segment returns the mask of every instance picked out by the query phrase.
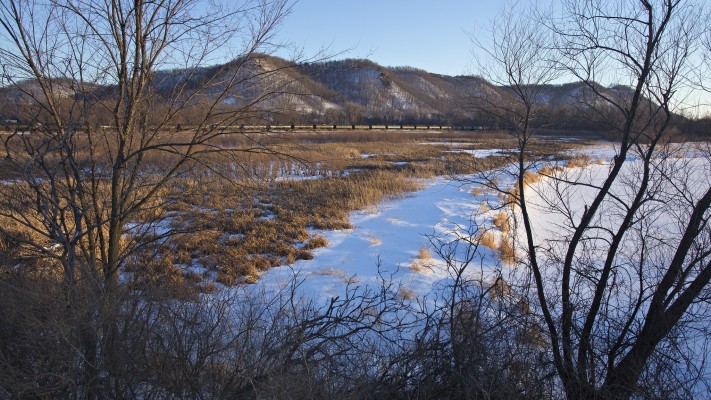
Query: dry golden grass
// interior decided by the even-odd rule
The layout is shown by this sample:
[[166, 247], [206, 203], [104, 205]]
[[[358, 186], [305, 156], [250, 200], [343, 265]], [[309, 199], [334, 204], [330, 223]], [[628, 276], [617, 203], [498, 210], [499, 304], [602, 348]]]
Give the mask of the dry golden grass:
[[510, 224], [509, 215], [504, 211], [500, 211], [493, 217], [493, 223], [504, 235], [510, 231]]
[[417, 255], [417, 259], [421, 260], [425, 260], [433, 258], [432, 257], [429, 250], [426, 246], [422, 245], [420, 248]]
[[555, 165], [557, 166], [545, 165], [547, 166], [543, 166], [539, 171], [539, 174], [546, 177], [551, 177], [564, 170], [562, 169], [565, 169], [561, 166]]
[[410, 264], [409, 269], [414, 272], [416, 273], [420, 273], [433, 272], [433, 269], [434, 265], [430, 262], [428, 262], [425, 260], [416, 259], [415, 261]]
[[353, 276], [347, 277], [349, 276], [344, 276], [343, 278], [342, 276], [342, 280], [345, 284], [349, 284], [351, 285], [360, 283], [362, 281], [357, 276]]
[[400, 288], [397, 293], [398, 297], [404, 300], [415, 300], [416, 298], [415, 292], [411, 289], [404, 288]]
[[370, 246], [378, 246], [382, 244], [382, 240], [376, 237], [372, 236], [368, 238], [368, 242]]
[[511, 236], [508, 234], [502, 234], [499, 240], [498, 247], [501, 260], [505, 263], [509, 265], [515, 265], [516, 259], [515, 249], [513, 243]]
[[493, 231], [486, 230], [478, 236], [478, 243], [483, 246], [487, 247], [493, 250], [498, 249], [498, 244], [496, 240], [496, 236]]
[[217, 291], [217, 287], [214, 282], [210, 281], [207, 281], [202, 287], [203, 294], [204, 293], [213, 293]]
[[[501, 166], [508, 162], [505, 157], [473, 158], [469, 154], [451, 152], [447, 142], [464, 142], [461, 148], [510, 148], [516, 144], [496, 133], [446, 132], [375, 132], [346, 130], [322, 133], [236, 134], [216, 138], [212, 144], [232, 148], [230, 152], [205, 156], [200, 163], [189, 164], [140, 211], [132, 216], [132, 222], [160, 221], [170, 216], [172, 227], [185, 232], [170, 239], [166, 249], [158, 249], [159, 260], [154, 260], [157, 249], [149, 245], [132, 268], [145, 270], [162, 277], [172, 285], [199, 286], [206, 291], [215, 290], [192, 274], [182, 275], [179, 267], [199, 263], [217, 276], [217, 281], [227, 285], [254, 282], [267, 268], [314, 257], [310, 250], [328, 245], [324, 237], [309, 237], [308, 229], [351, 229], [348, 216], [351, 211], [363, 209], [419, 189], [420, 185], [412, 178], [426, 178], [438, 175], [470, 173]], [[159, 174], [175, 162], [177, 155], [155, 153], [146, 156], [147, 170]], [[13, 244], [0, 237], [0, 255], [10, 255], [14, 259], [23, 255]], [[493, 248], [501, 247], [491, 235], [483, 235], [481, 244]], [[187, 132], [164, 132], [159, 135], [160, 141], [169, 141]], [[304, 180], [277, 179], [300, 174], [315, 176], [320, 179]], [[95, 155], [108, 155], [112, 150], [105, 146], [95, 148]], [[429, 250], [422, 248], [416, 258], [422, 260], [430, 258]], [[259, 142], [264, 144], [262, 152], [244, 151]], [[484, 190], [475, 187], [471, 194], [480, 196]], [[442, 145], [422, 145], [421, 142], [442, 142]], [[536, 151], [551, 151], [543, 143]], [[380, 245], [380, 241], [374, 237], [370, 245]], [[106, 190], [106, 183], [100, 183], [101, 190]], [[483, 212], [490, 211], [484, 202]], [[142, 274], [139, 279], [150, 279]], [[503, 223], [498, 229], [505, 231]]]
[[304, 245], [303, 249], [309, 250], [328, 246], [329, 242], [328, 241], [325, 237], [318, 235], [317, 235], [312, 238]]
[[511, 294], [512, 290], [509, 284], [503, 278], [499, 277], [493, 283], [489, 291], [489, 295], [496, 299], [500, 299]]
[[569, 168], [581, 167], [585, 167], [593, 163], [593, 161], [591, 157], [583, 154], [584, 155], [578, 155], [568, 160], [566, 167]]
[[401, 174], [389, 171], [375, 171], [353, 174], [348, 177], [329, 178], [314, 180], [292, 181], [281, 182], [276, 186], [274, 202], [278, 206], [306, 219], [307, 224], [318, 229], [338, 229], [351, 228], [348, 219], [348, 213], [354, 210], [362, 209], [381, 202], [387, 198], [399, 197], [404, 193], [419, 190], [419, 184]]
[[472, 195], [475, 196], [479, 196], [483, 194], [483, 190], [479, 187], [477, 187], [472, 190]]
[[525, 171], [523, 177], [523, 181], [524, 185], [528, 186], [535, 183], [539, 181], [542, 177], [541, 175], [535, 172], [531, 171]]
[[313, 253], [307, 250], [301, 249], [297, 249], [296, 252], [296, 260], [310, 260], [314, 258], [314, 257]]
[[175, 253], [175, 257], [174, 262], [178, 264], [183, 264], [187, 265], [191, 263], [192, 261], [192, 257], [190, 253], [184, 249], [177, 249], [179, 250]]
[[325, 268], [325, 269], [311, 273], [314, 275], [325, 276], [335, 276], [340, 277], [344, 280], [348, 278], [345, 272], [339, 269], [338, 269], [331, 267], [330, 267]]
[[245, 277], [245, 283], [250, 284], [254, 284], [259, 280], [260, 276], [258, 273], [256, 274], [250, 274]]
[[519, 205], [520, 198], [519, 191], [517, 186], [512, 186], [508, 191], [499, 194], [499, 199], [503, 205], [507, 206], [513, 210]]

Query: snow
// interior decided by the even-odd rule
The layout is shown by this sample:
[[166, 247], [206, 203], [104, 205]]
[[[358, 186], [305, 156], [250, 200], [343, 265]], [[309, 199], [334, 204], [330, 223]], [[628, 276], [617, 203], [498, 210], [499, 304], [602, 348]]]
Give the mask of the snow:
[[340, 109], [341, 107], [338, 105], [334, 103], [327, 101], [322, 101], [322, 108], [327, 111], [328, 110], [336, 109]]
[[418, 144], [423, 145], [444, 146], [469, 146], [479, 144], [475, 142], [465, 142], [443, 141], [437, 141], [435, 142], [421, 142]]
[[291, 175], [287, 176], [281, 176], [274, 179], [278, 182], [283, 181], [301, 181], [316, 180], [321, 179], [325, 177], [327, 177], [323, 175]]
[[[446, 262], [432, 248], [428, 235], [435, 235], [446, 241], [471, 237], [471, 221], [490, 229], [494, 212], [482, 208], [483, 204], [496, 205], [498, 196], [484, 191], [474, 196], [473, 176], [452, 178], [440, 177], [426, 182], [423, 189], [404, 198], [385, 202], [376, 207], [352, 213], [350, 219], [354, 229], [334, 231], [318, 231], [330, 242], [328, 246], [314, 251], [314, 258], [267, 271], [257, 283], [257, 288], [277, 291], [286, 287], [296, 274], [302, 282], [298, 289], [299, 294], [326, 304], [328, 299], [344, 295], [347, 284], [378, 285], [380, 274], [386, 279], [390, 278], [417, 297], [413, 304], [429, 307], [434, 293], [451, 281]], [[595, 190], [589, 187], [557, 188], [565, 195], [549, 197], [555, 180], [543, 178], [526, 190], [530, 206], [529, 213], [540, 234], [536, 239], [539, 245], [557, 246], [549, 239], [570, 233], [571, 223], [559, 212], [551, 212], [543, 206], [560, 201], [565, 203], [560, 207], [576, 222]], [[691, 151], [680, 151], [656, 163], [657, 168], [672, 177], [671, 181], [658, 180], [653, 182], [661, 197], [681, 195], [694, 198], [708, 188], [711, 175], [711, 159], [705, 151], [691, 147]], [[688, 221], [677, 202], [655, 202], [643, 210], [653, 223], [648, 227], [658, 240], [660, 254], [665, 251], [664, 242], [679, 235], [680, 221]], [[584, 167], [567, 168], [562, 172], [568, 180], [598, 184], [606, 176], [617, 153], [616, 148], [608, 143], [581, 149], [579, 153], [589, 155], [594, 163]], [[480, 245], [472, 274], [486, 277], [495, 271], [515, 274], [515, 268], [501, 264], [495, 251]], [[629, 188], [634, 186], [640, 163], [637, 156], [630, 154], [621, 175], [622, 185], [613, 187], [613, 192], [621, 199], [628, 199], [633, 193]], [[639, 252], [633, 239], [621, 249], [620, 266], [633, 259]], [[695, 340], [686, 344], [699, 357], [711, 357], [707, 343]], [[608, 229], [620, 211], [619, 204], [616, 209], [610, 208], [596, 224]], [[624, 309], [625, 295], [635, 296], [633, 282], [622, 283], [629, 293], [620, 293], [614, 304]], [[419, 259], [418, 254], [422, 248], [428, 248], [432, 258]], [[558, 279], [556, 271], [546, 271], [546, 281]], [[467, 246], [459, 246], [455, 254], [460, 260]], [[583, 293], [585, 281], [576, 282], [576, 289]], [[510, 179], [499, 181], [504, 188], [514, 184]], [[601, 256], [593, 251], [583, 255], [592, 259]], [[672, 189], [669, 183], [687, 182]], [[704, 366], [704, 374], [708, 375], [711, 367]], [[619, 273], [618, 280], [626, 279]], [[683, 193], [675, 193], [681, 187]]]
[[[281, 288], [297, 272], [304, 282], [301, 286], [302, 294], [323, 299], [342, 295], [346, 282], [377, 285], [380, 273], [402, 284], [404, 288], [421, 297], [430, 293], [435, 286], [449, 278], [445, 261], [432, 250], [428, 235], [435, 235], [446, 240], [468, 235], [471, 217], [480, 214], [480, 201], [491, 200], [496, 197], [486, 193], [476, 197], [471, 194], [475, 185], [441, 177], [428, 182], [425, 189], [399, 200], [389, 201], [367, 210], [352, 213], [349, 219], [354, 229], [334, 231], [318, 231], [330, 242], [328, 246], [314, 251], [314, 259], [299, 261], [287, 267], [274, 268], [265, 273], [259, 283]], [[493, 251], [483, 247], [481, 255], [486, 264], [494, 268], [498, 261]], [[427, 248], [432, 258], [419, 259], [418, 254], [421, 248]], [[414, 264], [418, 264], [419, 268], [410, 268]]]
[[[473, 183], [474, 176], [440, 177], [426, 182], [423, 189], [402, 199], [389, 201], [369, 209], [351, 213], [350, 221], [354, 228], [347, 230], [316, 232], [328, 240], [329, 246], [315, 250], [313, 259], [299, 261], [288, 266], [273, 268], [264, 274], [258, 284], [281, 288], [297, 274], [304, 281], [300, 287], [303, 295], [323, 300], [344, 294], [346, 283], [356, 282], [366, 285], [377, 285], [381, 274], [394, 280], [421, 299], [443, 285], [451, 278], [445, 260], [434, 250], [429, 238], [434, 236], [445, 242], [473, 236], [472, 221], [483, 229], [491, 229], [498, 240], [498, 233], [491, 222], [495, 211], [482, 211], [482, 203], [495, 204], [499, 201], [496, 195], [485, 191], [476, 196], [472, 194], [477, 185]], [[478, 252], [476, 273], [485, 276], [497, 269], [505, 268], [498, 259], [498, 252], [480, 245]], [[499, 154], [508, 149], [485, 149], [473, 150], [456, 149], [478, 158]], [[611, 145], [593, 149], [585, 149], [586, 153], [609, 159], [615, 154]], [[421, 248], [427, 249], [432, 257], [427, 259], [417, 259]], [[454, 256], [463, 259], [467, 246], [459, 246]], [[514, 184], [501, 178], [500, 183], [505, 186]], [[373, 157], [373, 154], [361, 154], [363, 158]], [[459, 146], [470, 143], [450, 143]], [[430, 142], [422, 144], [451, 144]], [[419, 267], [410, 268], [416, 263]]]
[[[644, 222], [628, 234], [617, 254], [615, 265], [630, 267], [633, 272], [637, 264], [641, 243], [635, 234], [645, 236], [646, 246], [651, 246], [648, 257], [661, 262], [674, 251], [674, 247], [691, 212], [691, 203], [697, 201], [709, 187], [711, 174], [711, 160], [703, 156], [698, 150], [692, 147], [671, 149], [669, 156], [653, 160], [649, 191], [654, 192], [654, 199], [645, 203], [636, 215], [644, 217]], [[560, 243], [552, 242], [552, 238], [562, 239], [571, 237], [585, 209], [592, 203], [598, 187], [602, 185], [612, 166], [611, 160], [614, 156], [614, 147], [597, 147], [583, 151], [605, 161], [583, 167], [569, 168], [557, 173], [562, 182], [547, 177], [531, 185], [526, 191], [527, 200], [531, 222], [538, 234], [534, 237], [535, 243], [542, 253], [550, 252], [562, 257]], [[640, 185], [639, 178], [642, 174], [642, 163], [637, 154], [630, 154], [622, 168], [619, 177], [611, 188], [611, 195], [601, 204], [597, 219], [591, 221], [594, 228], [584, 238], [585, 251], [576, 256], [583, 262], [598, 265], [604, 261], [611, 237], [611, 232], [615, 232]], [[519, 232], [519, 242], [524, 243], [524, 232]], [[549, 271], [551, 280], [556, 278], [554, 271]], [[634, 278], [628, 284], [634, 288]]]
[[401, 88], [397, 85], [395, 83], [391, 83], [391, 85], [388, 91], [392, 97], [395, 103], [399, 105], [403, 110], [407, 110], [413, 108], [414, 106], [412, 101], [408, 95], [409, 93]]
[[[388, 201], [370, 209], [352, 213], [349, 218], [354, 229], [335, 231], [318, 231], [330, 243], [327, 247], [315, 250], [313, 260], [298, 261], [286, 267], [274, 268], [263, 275], [260, 284], [281, 286], [297, 273], [305, 280], [301, 287], [303, 294], [323, 299], [340, 295], [343, 291], [346, 283], [356, 281], [362, 284], [378, 284], [380, 273], [393, 279], [418, 296], [425, 296], [449, 278], [445, 260], [434, 251], [428, 238], [434, 235], [446, 241], [471, 236], [472, 220], [481, 227], [492, 230], [497, 239], [499, 234], [491, 223], [495, 211], [482, 211], [482, 204], [495, 205], [498, 201], [497, 195], [484, 191], [475, 197], [472, 193], [477, 186], [471, 183], [474, 176], [453, 178], [443, 176], [427, 182], [424, 189], [399, 200]], [[606, 174], [616, 153], [615, 147], [609, 144], [599, 144], [593, 147], [580, 148], [579, 152], [600, 161], [583, 168], [566, 168], [569, 178], [597, 181]], [[532, 220], [542, 228], [539, 232], [548, 232], [538, 236], [541, 243], [566, 230], [566, 222], [560, 217], [543, 212], [540, 207], [532, 207]], [[485, 275], [497, 269], [507, 270], [500, 262], [497, 251], [481, 246], [478, 250], [478, 273]], [[710, 174], [708, 160], [703, 168], [693, 163], [687, 165], [686, 170], [697, 171], [695, 187], [707, 187]], [[584, 191], [571, 195], [568, 204], [574, 216], [580, 213], [590, 194]], [[503, 149], [487, 149], [476, 153], [472, 152], [472, 157], [498, 153]], [[432, 258], [421, 260], [417, 258], [421, 248], [427, 248]], [[534, 185], [538, 189], [550, 183], [546, 178]], [[629, 155], [631, 173], [636, 165], [634, 155]], [[529, 199], [533, 204], [540, 201], [532, 190]], [[682, 153], [669, 160], [686, 160]], [[512, 185], [512, 181], [499, 180], [504, 187]], [[466, 246], [460, 246], [458, 258]], [[410, 268], [416, 263], [422, 268]], [[650, 210], [662, 215], [660, 210]], [[660, 223], [666, 220], [660, 216]], [[694, 162], [704, 163], [703, 159]]]
[[[711, 161], [707, 144], [669, 145], [667, 156], [653, 159], [649, 189], [654, 195], [654, 199], [642, 205], [634, 225], [628, 232], [616, 253], [612, 272], [618, 291], [605, 300], [610, 304], [606, 316], [611, 321], [618, 321], [626, 317], [626, 312], [636, 306], [638, 299], [647, 299], [640, 306], [645, 311], [652, 291], [661, 278], [662, 268], [670, 262], [695, 203], [711, 187]], [[545, 178], [531, 185], [526, 191], [530, 219], [538, 234], [533, 237], [539, 252], [539, 264], [557, 267], [567, 248], [560, 240], [571, 237], [584, 211], [592, 201], [598, 190], [594, 187], [601, 185], [609, 172], [616, 153], [612, 145], [581, 149], [583, 153], [606, 160], [586, 167], [569, 168], [559, 173], [564, 182]], [[592, 221], [593, 228], [586, 233], [575, 255], [578, 268], [571, 278], [575, 296], [579, 298], [591, 298], [594, 284], [583, 271], [587, 268], [597, 269], [604, 263], [611, 236], [620, 224], [631, 201], [639, 187], [643, 164], [637, 154], [628, 155], [617, 180], [611, 188], [612, 197], [602, 203], [598, 217]], [[694, 336], [693, 331], [703, 332], [708, 326], [708, 316], [711, 310], [705, 302], [690, 307], [699, 319], [688, 326], [688, 343], [682, 343], [691, 354], [693, 362], [711, 357], [711, 348], [701, 336]], [[549, 294], [560, 296], [560, 268], [544, 268], [543, 272]], [[615, 330], [614, 323], [605, 328], [606, 321], [600, 320], [601, 329]], [[711, 377], [711, 366], [703, 365], [703, 374]], [[518, 232], [519, 242], [524, 238], [523, 232]]]
[[168, 236], [173, 230], [172, 224], [174, 220], [174, 218], [170, 216], [156, 221], [145, 223], [132, 221], [124, 224], [124, 230], [138, 236], [145, 235], [150, 235], [158, 237]]
[[326, 170], [323, 169], [321, 163], [316, 163], [312, 165], [308, 165], [301, 163], [278, 163], [271, 162], [266, 170], [267, 176], [275, 176], [274, 181], [296, 181], [315, 180], [329, 177], [346, 176], [350, 173], [345, 172]]
[[493, 148], [495, 149], [457, 149], [449, 150], [446, 152], [455, 153], [462, 153], [469, 154], [476, 158], [485, 158], [491, 156], [497, 156], [504, 155], [512, 150], [508, 149], [499, 149]]

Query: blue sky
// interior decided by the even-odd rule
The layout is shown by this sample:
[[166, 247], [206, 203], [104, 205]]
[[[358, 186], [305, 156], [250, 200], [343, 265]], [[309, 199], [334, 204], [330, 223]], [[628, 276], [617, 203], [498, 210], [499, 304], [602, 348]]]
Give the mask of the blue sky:
[[467, 33], [476, 32], [488, 24], [498, 11], [498, 3], [489, 1], [457, 0], [426, 1], [414, 0], [364, 0], [356, 1], [322, 0], [300, 0], [295, 4], [292, 14], [285, 20], [278, 38], [303, 48], [305, 56], [314, 55], [321, 47], [328, 47], [331, 54], [349, 50], [346, 54], [339, 54], [335, 58], [367, 58], [384, 66], [410, 66], [441, 74], [454, 75], [471, 73], [472, 43]]
[[[486, 31], [506, 1], [456, 0], [425, 1], [421, 0], [362, 0], [356, 1], [334, 0], [297, 0], [290, 15], [285, 19], [277, 38], [303, 50], [303, 58], [314, 57], [322, 48], [327, 48], [333, 59], [354, 58], [366, 58], [385, 66], [408, 66], [446, 75], [468, 75], [477, 73], [474, 66], [473, 47], [470, 35], [474, 35], [485, 42], [491, 33]], [[703, 113], [711, 113], [711, 94], [697, 92], [690, 98], [685, 100], [689, 105], [702, 104]], [[285, 50], [276, 54], [287, 58], [292, 54]], [[537, 4], [550, 4], [550, 0], [537, 0]]]

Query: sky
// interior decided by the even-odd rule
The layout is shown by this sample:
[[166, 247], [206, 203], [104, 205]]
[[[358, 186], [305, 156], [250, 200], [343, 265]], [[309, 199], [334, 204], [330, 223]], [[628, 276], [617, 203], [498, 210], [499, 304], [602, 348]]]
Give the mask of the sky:
[[[333, 0], [297, 0], [290, 15], [284, 21], [276, 38], [291, 45], [275, 54], [290, 59], [294, 48], [301, 49], [303, 56], [298, 59], [320, 58], [321, 53], [332, 56], [328, 59], [365, 58], [384, 66], [407, 66], [445, 75], [468, 75], [477, 74], [474, 62], [472, 35], [485, 44], [490, 34], [487, 30], [507, 1], [455, 0], [426, 1], [420, 0], [363, 0], [355, 1]], [[704, 114], [711, 115], [711, 93], [697, 93], [686, 99], [686, 107], [697, 108]], [[552, 0], [537, 0], [537, 5], [550, 4]]]
[[299, 0], [295, 5], [291, 14], [284, 22], [279, 33], [279, 38], [303, 49], [305, 57], [318, 53], [325, 46], [330, 54], [335, 54], [335, 59], [350, 58], [366, 58], [385, 66], [409, 66], [440, 74], [457, 75], [472, 73], [472, 44], [469, 34], [481, 31], [498, 12], [498, 2], [469, 0], [441, 0], [437, 2], [417, 0], [367, 0], [353, 1], [331, 0]]

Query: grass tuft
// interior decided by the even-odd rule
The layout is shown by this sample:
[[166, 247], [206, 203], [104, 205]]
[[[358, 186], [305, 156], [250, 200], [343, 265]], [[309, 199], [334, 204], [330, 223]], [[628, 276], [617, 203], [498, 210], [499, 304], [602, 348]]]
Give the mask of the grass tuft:
[[505, 234], [510, 231], [510, 222], [509, 217], [507, 213], [503, 211], [499, 211], [493, 218], [493, 223], [501, 232]]
[[431, 254], [426, 246], [422, 245], [420, 248], [417, 255], [417, 259], [422, 260], [430, 259], [432, 258]]
[[498, 250], [498, 244], [496, 240], [496, 236], [493, 231], [487, 230], [480, 234], [478, 238], [478, 241], [480, 245], [487, 247], [493, 250]]

